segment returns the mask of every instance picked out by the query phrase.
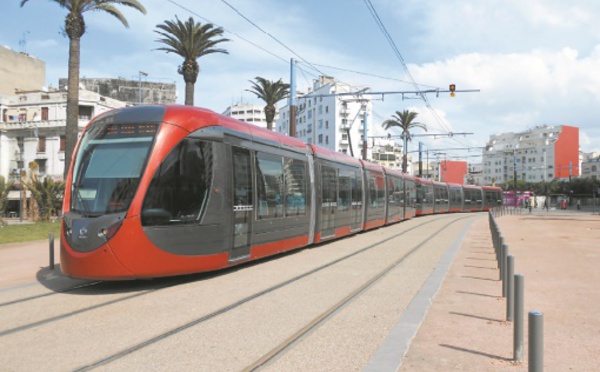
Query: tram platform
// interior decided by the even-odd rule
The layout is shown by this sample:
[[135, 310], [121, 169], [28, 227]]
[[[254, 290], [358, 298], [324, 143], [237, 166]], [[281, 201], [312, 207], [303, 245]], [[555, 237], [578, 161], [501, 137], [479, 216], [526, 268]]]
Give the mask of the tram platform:
[[448, 273], [402, 362], [400, 371], [452, 371], [524, 371], [528, 369], [528, 312], [536, 310], [543, 313], [543, 340], [544, 370], [549, 371], [600, 371], [600, 317], [600, 289], [597, 284], [600, 280], [600, 215], [587, 212], [534, 210], [530, 213], [523, 209], [523, 214], [502, 216], [496, 218], [510, 255], [515, 256], [515, 274], [524, 274], [524, 347], [523, 362], [514, 362], [513, 343], [513, 323], [506, 321], [506, 299], [502, 297], [502, 287], [492, 246], [487, 217], [478, 219], [467, 233]]

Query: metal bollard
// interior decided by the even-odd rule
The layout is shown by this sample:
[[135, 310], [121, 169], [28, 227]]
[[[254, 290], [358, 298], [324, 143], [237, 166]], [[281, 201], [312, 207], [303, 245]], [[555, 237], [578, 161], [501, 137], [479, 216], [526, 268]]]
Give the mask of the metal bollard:
[[529, 372], [543, 372], [543, 314], [538, 311], [531, 311], [528, 316], [529, 342], [529, 351], [528, 356], [529, 368]]
[[501, 267], [501, 249], [504, 244], [504, 239], [500, 234], [498, 241], [498, 245], [496, 251], [497, 266], [499, 270]]
[[514, 256], [510, 255], [507, 258], [507, 283], [508, 281], [507, 290], [507, 311], [506, 320], [512, 323], [514, 315]]
[[49, 234], [49, 266], [50, 270], [54, 270], [54, 234], [55, 233], [51, 232]]
[[523, 361], [524, 347], [524, 341], [523, 343], [524, 333], [524, 277], [520, 274], [516, 274], [514, 277], [514, 285], [515, 289], [514, 294], [514, 305], [513, 344], [514, 360], [518, 362]]
[[503, 245], [502, 254], [502, 263], [501, 267], [502, 273], [502, 293], [503, 297], [507, 297], [507, 293], [508, 289], [507, 285], [508, 281], [507, 274], [507, 263], [508, 249], [509, 251], [508, 245]]

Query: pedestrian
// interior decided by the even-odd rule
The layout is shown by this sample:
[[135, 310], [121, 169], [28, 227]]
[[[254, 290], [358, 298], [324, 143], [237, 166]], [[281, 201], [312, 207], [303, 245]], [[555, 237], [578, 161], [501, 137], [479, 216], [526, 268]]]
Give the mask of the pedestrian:
[[577, 210], [580, 210], [581, 208], [581, 202], [578, 198], [577, 203]]
[[548, 198], [547, 196], [544, 201], [544, 207], [548, 213], [549, 210], [548, 199]]
[[561, 209], [566, 210], [566, 199], [563, 199], [561, 203]]

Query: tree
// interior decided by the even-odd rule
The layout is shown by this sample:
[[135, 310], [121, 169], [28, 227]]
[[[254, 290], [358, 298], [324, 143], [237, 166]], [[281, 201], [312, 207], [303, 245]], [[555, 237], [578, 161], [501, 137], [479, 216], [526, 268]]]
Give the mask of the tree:
[[0, 216], [4, 215], [6, 206], [8, 202], [8, 195], [10, 190], [14, 183], [13, 181], [6, 182], [4, 177], [0, 176]]
[[25, 182], [26, 187], [29, 189], [34, 200], [32, 208], [32, 212], [34, 219], [38, 219], [34, 216], [39, 216], [41, 220], [48, 221], [53, 216], [57, 216], [60, 214], [64, 195], [65, 185], [65, 181], [56, 182], [52, 178], [46, 177], [41, 182], [37, 177], [33, 168], [32, 170], [29, 182]]
[[184, 58], [183, 64], [178, 67], [178, 73], [184, 76], [185, 88], [185, 105], [194, 106], [194, 87], [200, 70], [197, 59], [205, 55], [216, 53], [228, 54], [227, 50], [214, 47], [219, 43], [231, 41], [225, 38], [220, 38], [224, 30], [209, 23], [203, 25], [199, 22], [195, 22], [191, 16], [185, 23], [180, 21], [177, 16], [175, 21], [164, 21], [164, 23], [156, 26], [159, 30], [154, 31], [163, 38], [155, 40], [167, 46], [156, 49], [170, 53], [174, 53]]
[[421, 128], [427, 132], [427, 125], [414, 121], [417, 117], [418, 113], [406, 110], [402, 111], [403, 112], [397, 111], [392, 117], [392, 119], [387, 120], [382, 123], [382, 126], [387, 130], [393, 127], [399, 127], [402, 131], [401, 135], [404, 141], [404, 153], [402, 165], [402, 172], [407, 173], [407, 149], [406, 151], [407, 142], [412, 140], [411, 131], [414, 128]]
[[[72, 156], [78, 137], [79, 95], [80, 53], [80, 40], [86, 31], [86, 27], [83, 13], [90, 11], [103, 11], [117, 18], [125, 27], [129, 27], [127, 20], [123, 15], [114, 5], [121, 5], [131, 7], [145, 14], [147, 10], [136, 0], [52, 0], [62, 8], [66, 8], [69, 12], [65, 19], [65, 32], [69, 39], [68, 82], [66, 128], [65, 161], [64, 178], [66, 179], [70, 166]], [[21, 0], [21, 8], [22, 6], [30, 0]]]
[[253, 86], [251, 89], [246, 90], [253, 93], [259, 98], [263, 100], [266, 104], [264, 110], [267, 123], [267, 129], [272, 130], [274, 117], [276, 113], [276, 109], [275, 104], [288, 96], [290, 85], [282, 82], [282, 80], [274, 81], [270, 81], [261, 77], [256, 77], [254, 81], [250, 81]]

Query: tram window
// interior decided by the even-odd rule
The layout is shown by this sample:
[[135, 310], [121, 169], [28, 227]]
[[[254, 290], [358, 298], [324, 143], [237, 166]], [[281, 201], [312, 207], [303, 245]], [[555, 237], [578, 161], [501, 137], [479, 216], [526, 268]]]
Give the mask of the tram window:
[[334, 167], [322, 166], [321, 169], [321, 177], [322, 201], [321, 208], [331, 208], [332, 212], [336, 210], [338, 199], [337, 171]]
[[205, 210], [212, 180], [212, 168], [213, 160], [212, 143], [193, 139], [184, 139], [170, 152], [153, 176], [144, 200], [142, 212], [142, 225], [147, 226], [200, 223]]
[[355, 209], [361, 209], [362, 207], [362, 185], [361, 174], [358, 172], [352, 172], [354, 173], [352, 181], [352, 208]]
[[393, 181], [394, 187], [395, 203], [400, 206], [404, 206], [406, 198], [405, 192], [402, 181], [403, 180], [394, 178]]
[[306, 184], [307, 182], [305, 162], [294, 159], [286, 158], [285, 161], [285, 170], [284, 168], [286, 191], [286, 216], [302, 215], [306, 215], [306, 193], [307, 189]]
[[372, 208], [382, 208], [385, 204], [385, 186], [383, 177], [380, 175], [371, 173], [368, 177], [369, 187], [369, 195], [370, 199], [369, 201]]
[[342, 211], [346, 211], [350, 209], [352, 202], [352, 189], [353, 179], [355, 176], [355, 172], [351, 171], [343, 170], [339, 170], [339, 190], [337, 210]]
[[258, 219], [265, 219], [283, 217], [283, 168], [282, 163], [284, 159], [280, 156], [263, 153], [257, 153], [257, 184], [258, 206]]

